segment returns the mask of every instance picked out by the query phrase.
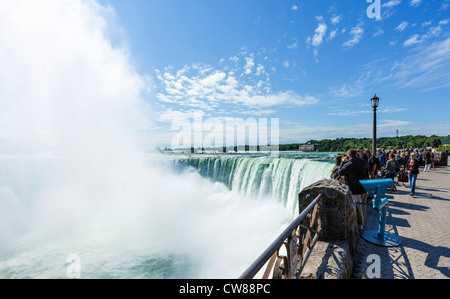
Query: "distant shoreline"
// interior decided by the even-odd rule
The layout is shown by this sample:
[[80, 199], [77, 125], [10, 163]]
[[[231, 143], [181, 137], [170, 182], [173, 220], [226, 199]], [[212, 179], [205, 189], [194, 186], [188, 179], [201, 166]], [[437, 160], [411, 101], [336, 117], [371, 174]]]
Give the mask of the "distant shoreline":
[[[428, 148], [426, 147], [437, 148], [440, 150], [450, 150], [450, 135], [446, 136], [441, 136], [433, 135], [428, 137], [423, 135], [415, 135], [417, 136], [407, 135], [409, 136], [389, 137], [383, 137], [377, 138], [377, 148], [383, 148], [387, 150], [395, 149], [416, 148]], [[365, 148], [372, 149], [372, 138], [338, 138], [334, 139], [311, 140], [307, 143], [320, 144], [317, 152], [345, 152], [352, 148]], [[271, 146], [242, 146], [229, 146], [221, 148], [203, 148], [204, 151], [215, 151], [222, 150], [222, 152], [231, 152], [236, 151], [236, 149], [248, 151], [248, 150], [257, 149], [261, 151], [266, 151]], [[278, 151], [282, 152], [299, 151], [300, 146], [306, 143], [293, 143], [291, 144], [283, 144], [278, 146]], [[194, 147], [190, 149], [198, 152], [199, 151], [203, 151], [201, 147]], [[188, 147], [183, 149], [175, 149], [178, 151], [189, 151]], [[167, 148], [165, 150], [159, 149], [163, 151], [171, 150]]]

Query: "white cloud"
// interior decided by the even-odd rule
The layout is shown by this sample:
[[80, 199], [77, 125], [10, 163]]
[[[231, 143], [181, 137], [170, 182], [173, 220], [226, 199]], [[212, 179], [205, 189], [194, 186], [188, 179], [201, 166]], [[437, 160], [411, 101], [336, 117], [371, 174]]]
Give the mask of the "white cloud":
[[[217, 71], [203, 79], [200, 80], [200, 84], [208, 88], [214, 88], [219, 85], [225, 79], [227, 75], [223, 72], [219, 71]], [[181, 87], [181, 83], [179, 86]]]
[[316, 47], [313, 51], [314, 57], [315, 62], [318, 63], [319, 62], [318, 55], [318, 50]]
[[[373, 110], [369, 108], [364, 110], [359, 110], [339, 109], [336, 111], [328, 113], [328, 115], [333, 116], [340, 116], [344, 117], [353, 116], [359, 116], [363, 114], [372, 114]], [[402, 112], [407, 110], [406, 108], [392, 107], [389, 107], [389, 106], [379, 110], [380, 113], [386, 113], [386, 114]]]
[[331, 31], [329, 36], [329, 40], [331, 40], [335, 38], [338, 30], [336, 29], [332, 31]]
[[446, 1], [442, 3], [440, 10], [447, 10], [450, 6], [450, 0], [444, 0]]
[[251, 57], [246, 57], [245, 60], [246, 60], [246, 64], [244, 68], [245, 70], [245, 74], [247, 75], [251, 74], [254, 66], [255, 66], [254, 59]]
[[389, 62], [388, 58], [378, 60], [365, 66], [364, 70], [358, 75], [348, 80], [348, 82], [339, 86], [330, 88], [330, 94], [338, 98], [351, 98], [360, 96], [375, 86], [384, 86], [385, 88], [410, 89], [426, 92], [427, 91], [450, 87], [450, 74], [448, 71], [450, 68], [450, 36], [443, 40], [430, 43], [424, 43], [418, 35], [411, 37], [410, 45], [421, 43], [411, 51], [412, 54], [407, 56], [400, 60], [396, 60]]
[[382, 3], [382, 7], [389, 8], [396, 6], [400, 4], [401, 4], [402, 1], [400, 0], [392, 0], [387, 2], [383, 4]]
[[233, 56], [229, 58], [230, 61], [235, 62], [235, 63], [239, 61], [239, 57], [235, 56]]
[[362, 38], [363, 34], [364, 34], [364, 30], [362, 27], [362, 25], [359, 25], [351, 29], [350, 33], [352, 36], [352, 38], [344, 43], [343, 46], [346, 47], [352, 47], [358, 44]]
[[398, 26], [395, 30], [399, 31], [401, 32], [405, 30], [408, 25], [408, 22], [406, 21], [404, 21], [399, 25]]
[[287, 48], [290, 49], [294, 49], [298, 48], [298, 41], [296, 40], [294, 40], [293, 44], [289, 45], [287, 45]]
[[421, 43], [424, 41], [419, 39], [419, 35], [417, 34], [414, 35], [407, 40], [405, 41], [403, 45], [406, 47], [420, 43]]
[[342, 19], [342, 15], [338, 15], [340, 16], [333, 16], [331, 20], [331, 22], [333, 25], [337, 25]]
[[439, 25], [446, 25], [450, 23], [450, 19], [445, 19], [441, 21], [440, 20]]
[[258, 76], [260, 76], [260, 75], [265, 73], [265, 67], [263, 65], [259, 64], [256, 70], [256, 73], [254, 73]]
[[[160, 104], [164, 105], [165, 109], [161, 116], [161, 120], [167, 120], [174, 116], [184, 116], [188, 109], [199, 109], [206, 112], [216, 112], [224, 108], [228, 113], [246, 110], [241, 108], [251, 108], [256, 111], [269, 107], [276, 107], [282, 105], [304, 106], [317, 103], [319, 99], [308, 96], [302, 96], [290, 90], [273, 92], [271, 88], [269, 75], [262, 64], [258, 64], [252, 78], [251, 76], [241, 76], [248, 73], [248, 61], [254, 69], [255, 60], [247, 58], [247, 64], [241, 68], [241, 72], [215, 70], [211, 66], [200, 64], [184, 67], [182, 72], [172, 72], [167, 76], [162, 76], [159, 70], [155, 71], [156, 78], [159, 82], [156, 97]], [[264, 75], [263, 79], [255, 79]]]
[[[421, 35], [417, 34], [416, 34], [412, 36], [407, 40], [402, 44], [406, 47], [422, 43], [432, 38], [441, 37], [445, 31], [443, 27], [446, 25], [450, 24], [450, 19], [445, 19], [440, 21], [438, 25], [434, 27], [430, 27], [426, 34]], [[426, 27], [430, 25], [431, 21], [430, 22], [426, 22], [422, 24], [422, 27]]]
[[[325, 23], [321, 22], [320, 22], [316, 30], [315, 29], [315, 34], [312, 38], [311, 40], [311, 44], [316, 47], [320, 46], [322, 44], [324, 36], [326, 35], [327, 30], [327, 26]], [[318, 18], [319, 21], [322, 19]]]
[[384, 32], [380, 27], [373, 35], [374, 37], [379, 36], [384, 34]]
[[351, 79], [351, 83], [345, 83], [340, 86], [330, 88], [330, 93], [334, 96], [340, 98], [350, 98], [359, 96], [365, 92], [365, 90], [370, 83], [369, 83], [372, 73], [371, 71], [367, 71], [360, 75], [359, 77]]
[[420, 5], [422, 1], [423, 0], [410, 0], [410, 6], [416, 7]]
[[294, 4], [291, 9], [291, 10], [296, 11], [298, 10], [298, 6]]
[[[407, 57], [402, 61], [398, 63], [392, 74], [385, 78], [385, 81], [390, 82], [394, 82], [398, 87], [405, 88], [425, 88], [425, 90], [433, 90], [450, 86], [450, 74], [447, 69], [450, 69], [450, 38], [430, 44], [426, 46], [421, 46], [416, 54]], [[411, 42], [412, 44], [416, 43], [417, 36], [413, 36]]]

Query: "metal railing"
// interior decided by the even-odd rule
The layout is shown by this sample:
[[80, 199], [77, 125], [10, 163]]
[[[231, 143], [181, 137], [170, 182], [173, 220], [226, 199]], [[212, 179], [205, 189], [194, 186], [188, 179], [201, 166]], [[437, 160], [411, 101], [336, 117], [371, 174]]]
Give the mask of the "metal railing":
[[[267, 263], [267, 266], [261, 279], [268, 279], [272, 272], [272, 279], [298, 279], [300, 276], [314, 246], [318, 239], [320, 231], [320, 220], [317, 213], [318, 209], [318, 204], [322, 196], [320, 194], [297, 218], [261, 255], [238, 279], [253, 279]], [[284, 245], [286, 249], [286, 255], [280, 255], [280, 250]]]

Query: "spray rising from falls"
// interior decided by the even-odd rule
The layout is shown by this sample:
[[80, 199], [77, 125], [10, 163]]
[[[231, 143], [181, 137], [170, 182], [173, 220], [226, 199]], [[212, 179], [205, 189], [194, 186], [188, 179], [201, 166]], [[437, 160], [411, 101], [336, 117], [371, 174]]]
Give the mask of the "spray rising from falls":
[[[177, 172], [149, 160], [136, 142], [136, 132], [153, 126], [148, 116], [148, 83], [145, 77], [137, 74], [128, 57], [128, 51], [113, 46], [109, 36], [111, 20], [115, 18], [113, 8], [103, 6], [94, 0], [75, 0], [17, 1], [0, 0], [0, 139], [0, 278], [67, 278], [67, 258], [75, 254], [80, 257], [82, 278], [236, 278], [273, 241], [291, 220], [298, 191], [315, 180], [324, 178], [331, 164], [287, 158], [275, 159], [257, 157], [187, 160], [178, 157], [179, 167], [192, 165], [211, 181], [194, 172]], [[254, 201], [252, 197], [271, 197], [272, 201]]]
[[225, 184], [231, 191], [236, 191], [246, 197], [255, 199], [264, 198], [269, 198], [273, 201], [280, 203], [284, 206], [293, 214], [298, 213], [298, 203], [297, 199], [299, 192], [316, 181], [323, 179], [328, 179], [335, 164], [323, 161], [317, 161], [305, 158], [282, 157], [280, 158], [262, 157], [242, 156], [228, 156], [197, 157], [188, 157], [178, 158], [174, 160], [177, 168], [194, 167], [202, 177], [210, 178], [214, 182], [219, 182]]
[[108, 33], [111, 29], [109, 21], [115, 17], [113, 9], [93, 1], [74, 0], [16, 1], [0, 0], [0, 133], [0, 278], [67, 278], [67, 256], [80, 255], [82, 278], [236, 278], [282, 230], [289, 218], [285, 208], [275, 203], [259, 204], [231, 191], [222, 184], [210, 182], [196, 173], [177, 173], [148, 161], [136, 142], [136, 132], [153, 125], [147, 114], [149, 104], [144, 100], [148, 86], [144, 76], [137, 74], [129, 61], [128, 52], [112, 45]]

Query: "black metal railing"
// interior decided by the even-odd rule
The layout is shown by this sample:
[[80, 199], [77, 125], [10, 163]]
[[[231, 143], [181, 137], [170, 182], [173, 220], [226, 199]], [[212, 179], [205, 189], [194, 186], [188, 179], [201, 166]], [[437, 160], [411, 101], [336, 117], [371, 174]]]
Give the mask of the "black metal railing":
[[[272, 272], [272, 279], [298, 279], [318, 238], [320, 231], [320, 220], [317, 213], [320, 199], [323, 195], [319, 195], [296, 219], [261, 255], [238, 279], [253, 279], [265, 265], [267, 265], [264, 273], [261, 279], [268, 279]], [[286, 255], [280, 255], [280, 250], [284, 245], [286, 249]]]

